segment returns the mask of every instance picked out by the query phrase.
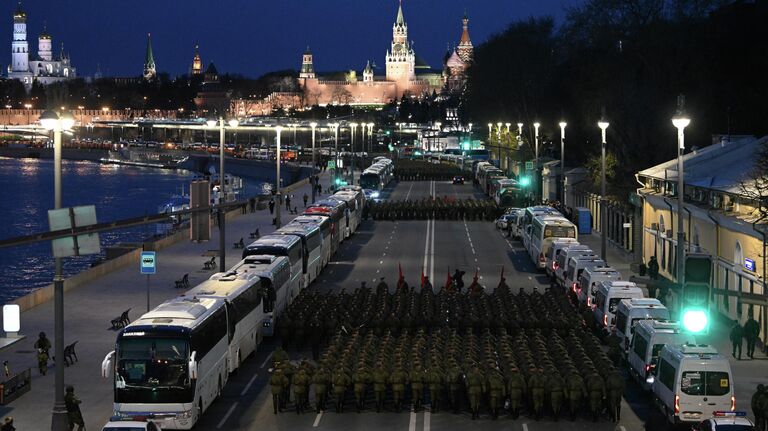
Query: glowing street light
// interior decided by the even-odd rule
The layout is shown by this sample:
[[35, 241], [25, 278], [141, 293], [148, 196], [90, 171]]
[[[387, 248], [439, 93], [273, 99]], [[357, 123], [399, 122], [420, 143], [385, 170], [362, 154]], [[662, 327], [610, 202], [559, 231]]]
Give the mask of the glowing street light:
[[562, 121], [558, 124], [561, 130], [561, 161], [560, 165], [561, 169], [561, 176], [562, 188], [561, 186], [562, 194], [562, 204], [564, 208], [566, 205], [565, 174], [564, 151], [565, 133], [565, 129], [567, 125], [566, 121]]
[[598, 126], [601, 130], [601, 188], [600, 207], [601, 229], [601, 258], [606, 261], [607, 239], [607, 221], [606, 178], [606, 136], [609, 123], [604, 116], [597, 122]]

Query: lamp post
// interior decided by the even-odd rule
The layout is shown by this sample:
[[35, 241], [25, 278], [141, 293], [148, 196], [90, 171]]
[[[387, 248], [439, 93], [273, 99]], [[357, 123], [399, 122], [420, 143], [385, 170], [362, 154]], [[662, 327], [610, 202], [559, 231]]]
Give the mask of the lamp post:
[[222, 206], [226, 200], [225, 160], [225, 143], [226, 125], [228, 124], [231, 128], [236, 129], [240, 122], [236, 119], [231, 119], [227, 124], [222, 116], [217, 119], [213, 117], [205, 121], [210, 128], [219, 126], [219, 155], [220, 159], [219, 168], [219, 206], [218, 213], [219, 235], [219, 271], [224, 273], [226, 266], [226, 253], [225, 222], [226, 218], [225, 210]]
[[316, 153], [315, 149], [316, 137], [316, 128], [318, 124], [317, 122], [311, 122], [310, 126], [312, 130], [312, 173], [313, 177], [311, 182], [309, 183], [313, 184], [312, 191], [311, 190], [312, 198], [312, 203], [315, 204], [316, 194], [316, 188], [317, 184], [313, 182], [316, 171]]
[[[53, 131], [54, 137], [54, 209], [60, 209], [62, 205], [62, 131], [71, 130], [76, 121], [70, 112], [63, 112], [60, 116], [53, 111], [47, 110], [40, 115], [40, 123], [45, 129]], [[62, 268], [62, 258], [55, 258], [54, 293], [54, 321], [55, 325], [54, 344], [54, 353], [57, 358], [64, 358], [64, 296]], [[64, 372], [63, 361], [55, 366], [55, 396], [52, 416], [51, 431], [64, 431], [69, 429], [67, 411], [64, 399]]]
[[440, 149], [440, 139], [441, 129], [442, 123], [438, 121], [438, 122], [435, 123], [436, 129], [437, 129], [435, 137], [436, 137], [436, 143], [437, 151], [441, 150]]
[[355, 155], [355, 139], [356, 129], [359, 123], [353, 122], [351, 124], [350, 122], [351, 132], [351, 184], [354, 185]]
[[329, 125], [334, 129], [335, 141], [334, 140], [335, 147], [335, 154], [334, 158], [335, 162], [334, 173], [334, 185], [338, 177], [339, 161], [338, 137], [339, 127], [339, 123], [333, 123]]
[[281, 134], [283, 127], [279, 125], [276, 128], [276, 184], [275, 188], [276, 192], [275, 219], [275, 228], [278, 229], [281, 227], [281, 208], [282, 204], [281, 197], [281, 174], [280, 170], [281, 160]]
[[[508, 174], [509, 170], [509, 162], [511, 153], [511, 149], [508, 145], [506, 149], [505, 166], [505, 170]], [[507, 122], [505, 124], [507, 131], [508, 138], [509, 138], [510, 132], [511, 123]]]
[[684, 164], [683, 159], [684, 147], [684, 129], [689, 125], [691, 120], [684, 112], [684, 96], [678, 96], [678, 109], [672, 121], [677, 130], [678, 151], [677, 162], [678, 174], [677, 189], [678, 201], [677, 216], [678, 220], [677, 225], [677, 251], [676, 255], [677, 261], [677, 281], [682, 288], [685, 275], [685, 239], [683, 227], [684, 184]]
[[600, 199], [601, 251], [601, 258], [606, 262], [607, 236], [607, 219], [606, 214], [607, 210], [606, 205], [606, 131], [609, 126], [609, 122], [604, 117], [598, 122], [598, 126], [601, 130], [601, 194]]
[[488, 123], [488, 139], [490, 142], [492, 135], [492, 129], [493, 125], [492, 123]]
[[368, 123], [368, 127], [369, 143], [369, 155], [374, 152], [373, 151], [373, 131], [374, 123]]
[[534, 183], [535, 187], [534, 192], [537, 202], [540, 202], [540, 193], [539, 189], [540, 185], [539, 170], [539, 133], [540, 123], [538, 122], [533, 123], [535, 134], [535, 149], [534, 172]]
[[561, 190], [562, 190], [562, 194], [561, 198], [563, 207], [567, 206], [566, 205], [565, 175], [564, 152], [565, 133], [565, 129], [567, 125], [566, 121], [562, 121], [558, 124], [561, 130], [561, 181], [562, 185]]
[[23, 105], [26, 108], [27, 112], [27, 124], [30, 124], [30, 110], [32, 107], [33, 106], [29, 103], [27, 103]]

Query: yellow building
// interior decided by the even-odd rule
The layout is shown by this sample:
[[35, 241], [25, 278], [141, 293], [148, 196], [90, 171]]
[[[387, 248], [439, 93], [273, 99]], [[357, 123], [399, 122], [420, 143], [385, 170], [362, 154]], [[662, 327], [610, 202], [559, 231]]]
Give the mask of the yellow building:
[[[735, 137], [683, 155], [685, 194], [683, 225], [688, 251], [709, 253], [713, 258], [713, 295], [710, 302], [712, 309], [731, 319], [739, 319], [742, 324], [746, 321], [750, 308], [761, 325], [761, 339], [766, 340], [768, 313], [765, 290], [765, 234], [768, 228], [765, 220], [761, 220], [754, 201], [744, 192], [743, 184], [748, 183], [755, 157], [768, 142], [768, 138]], [[637, 190], [642, 200], [642, 260], [647, 263], [652, 255], [657, 256], [661, 275], [675, 281], [678, 218], [677, 213], [677, 159], [638, 172], [637, 179], [643, 187]]]

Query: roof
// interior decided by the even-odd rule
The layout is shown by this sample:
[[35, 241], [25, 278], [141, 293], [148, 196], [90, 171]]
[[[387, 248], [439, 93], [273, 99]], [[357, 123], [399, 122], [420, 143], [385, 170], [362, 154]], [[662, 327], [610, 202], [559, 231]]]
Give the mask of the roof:
[[415, 63], [414, 67], [417, 68], [422, 68], [422, 69], [426, 68], [430, 68], [430, 65], [421, 57], [417, 55], [415, 57]]
[[455, 49], [453, 52], [446, 62], [446, 64], [449, 68], [452, 67], [462, 67], [464, 66], [464, 62], [460, 57], [456, 51]]
[[148, 33], [147, 46], [145, 60], [145, 65], [153, 65], [155, 64], [151, 42], [151, 33]]
[[16, 11], [14, 13], [14, 18], [26, 18], [26, 14], [21, 5], [21, 1], [19, 1], [17, 7]]
[[402, 0], [401, 0], [399, 4], [397, 16], [396, 21], [396, 25], [397, 25], [401, 26], [406, 24], [405, 23], [402, 8]]
[[205, 74], [212, 74], [217, 75], [218, 73], [218, 72], [214, 64], [211, 61], [208, 66], [205, 72]]
[[[762, 146], [768, 144], [768, 136], [758, 139], [750, 136], [732, 140], [726, 140], [688, 153], [683, 156], [684, 170], [684, 181], [686, 185], [720, 191], [735, 194], [743, 194], [740, 183], [748, 179], [754, 165], [755, 155], [760, 152]], [[677, 159], [673, 159], [639, 172], [638, 176], [670, 181], [676, 181], [678, 177]]]
[[310, 55], [312, 54], [309, 46], [307, 46], [306, 51], [305, 49], [304, 55]]
[[469, 20], [467, 16], [466, 11], [462, 20], [463, 22], [463, 30], [460, 41], [460, 45], [466, 46], [467, 45], [471, 46], [472, 45], [468, 31], [468, 24]]

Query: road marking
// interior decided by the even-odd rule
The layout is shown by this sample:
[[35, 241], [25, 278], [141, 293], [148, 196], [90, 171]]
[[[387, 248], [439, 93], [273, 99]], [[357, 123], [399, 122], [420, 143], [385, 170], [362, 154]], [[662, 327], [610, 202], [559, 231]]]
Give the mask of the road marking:
[[257, 378], [258, 376], [258, 374], [254, 374], [254, 375], [247, 384], [243, 390], [240, 395], [243, 396], [247, 393], [250, 388]]
[[434, 268], [435, 248], [434, 244], [435, 240], [435, 221], [433, 219], [432, 225], [431, 236], [431, 240], [430, 263], [430, 278], [431, 282], [434, 282]]
[[429, 219], [427, 221], [426, 228], [425, 245], [424, 252], [424, 256], [422, 268], [422, 274], [426, 269], [428, 272], [428, 255], [429, 251], [430, 229], [430, 225], [432, 221], [433, 220]]
[[409, 427], [409, 431], [415, 431], [416, 427], [416, 415], [415, 411], [411, 410], [410, 414]]
[[406, 194], [405, 200], [408, 200], [409, 197], [414, 184], [414, 182], [412, 182], [409, 188], [407, 195]]
[[523, 429], [523, 431], [528, 431], [528, 427], [527, 423], [523, 423], [522, 425]]
[[424, 431], [430, 431], [431, 423], [430, 425], [431, 417], [431, 412], [429, 411], [425, 411], [424, 416]]
[[272, 357], [274, 352], [271, 352], [267, 357], [262, 364], [261, 363], [260, 369], [263, 369], [268, 362]]
[[626, 431], [626, 428], [623, 426], [619, 426], [620, 431]]
[[313, 427], [318, 427], [318, 426], [323, 415], [323, 414], [322, 410], [321, 412], [317, 414], [315, 419], [313, 423]]
[[221, 420], [217, 425], [217, 429], [223, 428], [222, 427], [238, 405], [238, 402], [235, 402], [229, 409], [222, 419]]

